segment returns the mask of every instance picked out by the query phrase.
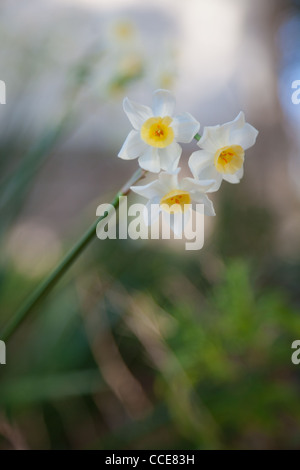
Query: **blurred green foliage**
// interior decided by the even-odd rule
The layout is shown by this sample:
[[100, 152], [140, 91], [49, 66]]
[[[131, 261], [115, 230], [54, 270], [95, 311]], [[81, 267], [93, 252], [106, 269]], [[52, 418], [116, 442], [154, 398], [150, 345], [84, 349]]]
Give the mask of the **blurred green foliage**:
[[[265, 271], [268, 267], [252, 257], [250, 262], [238, 257], [224, 258], [212, 280], [205, 272], [211, 261], [211, 247], [195, 254], [173, 251], [167, 247], [136, 242], [112, 240], [105, 242], [96, 241], [85, 258], [26, 323], [9, 344], [9, 367], [1, 368], [1, 407], [12, 422], [18, 423], [30, 448], [157, 448], [298, 448], [300, 434], [299, 377], [298, 367], [291, 363], [291, 343], [300, 336], [298, 306], [289, 300], [288, 288], [268, 284]], [[148, 400], [141, 410], [129, 409], [126, 403], [128, 391], [124, 383], [118, 390], [118, 384], [122, 378], [117, 373], [125, 365], [128, 374], [140, 384]], [[117, 366], [112, 360], [111, 373], [116, 377], [110, 378], [107, 369], [114, 354], [114, 347], [118, 349]], [[90, 318], [94, 327], [91, 335], [88, 325]], [[101, 349], [101, 343], [105, 344], [106, 352]], [[2, 447], [9, 445], [4, 438]]]

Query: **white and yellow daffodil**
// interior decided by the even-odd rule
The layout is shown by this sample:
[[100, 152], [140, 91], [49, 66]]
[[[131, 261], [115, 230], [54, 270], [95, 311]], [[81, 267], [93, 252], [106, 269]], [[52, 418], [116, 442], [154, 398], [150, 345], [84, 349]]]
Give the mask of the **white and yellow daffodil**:
[[128, 160], [138, 158], [140, 167], [151, 172], [157, 173], [162, 169], [166, 171], [174, 171], [178, 165], [182, 150], [178, 142], [187, 143], [191, 141], [200, 128], [200, 124], [187, 112], [179, 114], [174, 116], [175, 106], [175, 97], [169, 90], [156, 90], [153, 95], [153, 108], [133, 102], [126, 97], [123, 104], [124, 110], [134, 128], [129, 134], [124, 143], [120, 151], [118, 156], [123, 159]]
[[228, 182], [234, 184], [239, 183], [243, 175], [243, 171], [245, 151], [255, 144], [258, 132], [255, 128], [245, 121], [244, 113], [240, 112], [236, 119], [222, 125], [213, 126], [204, 128], [203, 135], [197, 145], [202, 149], [193, 153], [189, 160], [189, 166], [193, 175], [197, 179], [215, 179], [215, 183], [209, 192], [218, 191], [223, 179]]
[[[192, 210], [197, 210], [204, 207], [204, 214], [210, 216], [215, 216], [213, 204], [205, 194], [213, 185], [215, 181], [199, 181], [188, 177], [184, 178], [179, 182], [178, 177], [181, 168], [177, 168], [174, 172], [170, 173], [165, 172], [161, 172], [157, 179], [146, 185], [142, 186], [132, 186], [130, 190], [148, 199], [144, 213], [146, 226], [149, 226], [157, 220], [161, 211], [165, 221], [169, 222], [171, 228], [176, 235], [180, 235], [188, 221]], [[180, 218], [174, 217], [178, 213], [182, 213], [184, 217]]]

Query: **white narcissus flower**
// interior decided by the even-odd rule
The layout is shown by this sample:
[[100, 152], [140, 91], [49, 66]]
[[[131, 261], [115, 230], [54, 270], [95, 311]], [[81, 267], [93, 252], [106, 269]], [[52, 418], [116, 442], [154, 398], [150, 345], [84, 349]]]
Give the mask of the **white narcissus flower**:
[[194, 152], [189, 159], [189, 166], [194, 177], [198, 179], [211, 179], [215, 180], [215, 184], [210, 190], [210, 192], [217, 191], [221, 184], [223, 179], [231, 184], [239, 183], [243, 175], [243, 168], [245, 151], [255, 144], [258, 132], [254, 127], [245, 122], [244, 112], [240, 112], [236, 119], [230, 122], [220, 125], [204, 128], [203, 135], [198, 143], [201, 150]]
[[123, 48], [128, 46], [134, 46], [134, 44], [137, 39], [138, 35], [138, 31], [133, 23], [129, 20], [124, 19], [120, 19], [112, 24], [109, 21], [109, 28], [108, 35], [111, 41], [116, 47]]
[[[204, 207], [204, 214], [210, 216], [215, 216], [213, 204], [205, 194], [213, 185], [214, 181], [200, 181], [187, 177], [178, 182], [178, 174], [181, 168], [177, 168], [173, 173], [161, 172], [156, 180], [144, 186], [132, 186], [130, 190], [148, 199], [148, 203], [146, 204], [144, 213], [146, 225], [150, 225], [156, 221], [161, 211], [164, 218], [170, 225], [175, 234], [180, 235], [188, 221], [191, 211], [198, 209], [201, 203]], [[174, 216], [179, 212], [183, 213], [182, 221]]]
[[157, 173], [162, 169], [170, 172], [176, 170], [181, 154], [182, 150], [178, 142], [189, 143], [198, 132], [200, 125], [189, 113], [185, 112], [174, 116], [175, 106], [175, 97], [169, 90], [156, 90], [153, 95], [153, 103], [152, 108], [138, 104], [125, 97], [123, 107], [134, 129], [130, 132], [123, 145], [118, 155], [121, 158], [127, 160], [138, 158], [139, 164], [143, 169], [152, 172]]

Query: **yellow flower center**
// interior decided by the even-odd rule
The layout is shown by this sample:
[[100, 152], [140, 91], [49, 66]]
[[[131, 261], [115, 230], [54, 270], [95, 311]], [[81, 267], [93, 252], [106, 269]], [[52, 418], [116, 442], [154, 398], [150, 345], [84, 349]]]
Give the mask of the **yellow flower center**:
[[214, 163], [216, 168], [220, 173], [227, 174], [233, 174], [241, 168], [243, 164], [244, 160], [244, 154], [245, 154], [244, 150], [241, 146], [237, 145], [233, 145], [231, 146], [227, 146], [220, 149], [216, 152], [214, 159]]
[[174, 78], [172, 74], [166, 72], [161, 75], [159, 81], [160, 79], [160, 84], [162, 88], [167, 89], [171, 89], [173, 85], [174, 81]]
[[137, 55], [133, 54], [134, 55], [129, 55], [123, 59], [120, 63], [120, 67], [121, 77], [124, 78], [129, 77], [134, 77], [138, 75], [142, 72], [142, 66], [143, 66], [141, 58]]
[[172, 117], [167, 116], [163, 118], [159, 117], [152, 117], [145, 121], [141, 129], [141, 138], [149, 145], [153, 147], [163, 148], [166, 147], [172, 143], [174, 139], [174, 131], [170, 125], [172, 121]]
[[133, 38], [135, 30], [133, 25], [129, 22], [123, 21], [125, 22], [118, 22], [118, 23], [114, 25], [114, 33], [116, 38], [120, 40], [128, 40]]
[[172, 213], [184, 212], [186, 208], [184, 206], [191, 203], [191, 198], [189, 192], [184, 191], [177, 189], [171, 191], [164, 196], [163, 197], [160, 202], [161, 207], [165, 212]]

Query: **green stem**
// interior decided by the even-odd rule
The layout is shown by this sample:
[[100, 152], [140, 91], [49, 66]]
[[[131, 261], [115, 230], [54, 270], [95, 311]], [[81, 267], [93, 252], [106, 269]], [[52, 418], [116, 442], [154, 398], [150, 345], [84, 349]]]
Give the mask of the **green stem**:
[[[40, 300], [48, 294], [68, 269], [92, 240], [96, 237], [96, 228], [99, 222], [109, 215], [109, 211], [106, 214], [97, 218], [87, 231], [66, 255], [60, 263], [36, 289], [19, 310], [13, 317], [5, 328], [0, 336], [1, 340], [7, 341], [17, 328], [34, 308], [38, 304]], [[130, 179], [116, 195], [110, 204], [116, 209], [119, 207], [119, 197], [127, 195], [130, 191], [130, 187], [144, 177], [145, 172], [139, 168]]]
[[195, 140], [199, 142], [201, 138], [201, 135], [197, 133], [194, 137]]

